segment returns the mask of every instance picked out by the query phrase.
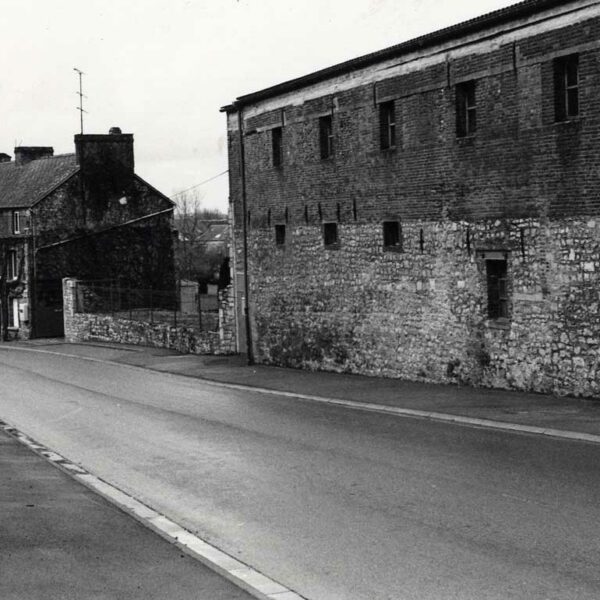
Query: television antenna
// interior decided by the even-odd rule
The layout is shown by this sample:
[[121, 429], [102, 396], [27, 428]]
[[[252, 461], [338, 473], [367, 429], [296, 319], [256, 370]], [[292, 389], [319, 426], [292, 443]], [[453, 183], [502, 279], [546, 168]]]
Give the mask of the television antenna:
[[80, 131], [82, 135], [84, 130], [83, 127], [83, 114], [88, 112], [83, 109], [83, 98], [88, 98], [83, 94], [82, 87], [82, 77], [85, 73], [79, 69], [74, 67], [73, 70], [77, 72], [79, 79], [79, 91], [75, 93], [79, 96], [79, 107], [76, 108], [80, 113]]

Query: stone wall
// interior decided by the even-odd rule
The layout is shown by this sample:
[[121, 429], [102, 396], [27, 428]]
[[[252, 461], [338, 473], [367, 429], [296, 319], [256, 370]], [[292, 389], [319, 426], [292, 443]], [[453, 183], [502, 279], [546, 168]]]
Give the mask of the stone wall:
[[109, 315], [84, 313], [77, 312], [77, 303], [76, 298], [77, 280], [68, 278], [63, 280], [65, 339], [70, 342], [100, 341], [166, 348], [189, 354], [232, 354], [236, 352], [236, 341], [232, 286], [219, 291], [219, 323], [217, 331], [200, 331], [185, 327], [115, 318]]
[[[433, 382], [452, 382], [534, 391], [591, 396], [600, 396], [599, 354], [600, 350], [600, 219], [567, 219], [557, 222], [523, 219], [486, 221], [476, 224], [445, 222], [403, 222], [403, 249], [390, 251], [383, 248], [381, 224], [341, 224], [339, 245], [334, 249], [324, 249], [320, 227], [290, 227], [284, 247], [275, 246], [271, 230], [252, 231], [249, 248], [251, 280], [250, 296], [257, 362], [277, 365], [394, 377]], [[507, 253], [509, 312], [507, 320], [488, 318], [485, 252], [500, 249]]]

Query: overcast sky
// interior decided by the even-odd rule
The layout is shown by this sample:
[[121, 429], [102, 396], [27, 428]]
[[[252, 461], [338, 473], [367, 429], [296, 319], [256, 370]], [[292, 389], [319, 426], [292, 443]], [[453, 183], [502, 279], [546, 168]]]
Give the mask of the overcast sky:
[[[218, 109], [241, 95], [377, 50], [514, 3], [510, 0], [153, 0], [0, 0], [0, 115], [0, 151], [13, 155], [13, 145], [50, 145], [59, 153], [73, 152], [73, 135], [79, 132], [78, 83], [73, 67], [84, 70], [85, 116], [85, 133], [106, 133], [112, 125], [135, 135], [136, 172], [168, 196], [227, 170], [225, 118]], [[227, 209], [227, 176], [200, 187], [204, 207]]]

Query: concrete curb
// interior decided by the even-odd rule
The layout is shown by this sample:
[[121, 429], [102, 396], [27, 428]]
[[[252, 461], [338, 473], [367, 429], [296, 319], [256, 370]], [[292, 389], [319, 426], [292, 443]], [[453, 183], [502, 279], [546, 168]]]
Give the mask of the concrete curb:
[[95, 476], [62, 456], [38, 443], [5, 421], [0, 420], [0, 428], [42, 457], [94, 492], [98, 494], [145, 526], [153, 531], [232, 583], [260, 600], [307, 600], [296, 593], [222, 551], [188, 531], [173, 521], [108, 483]]
[[483, 428], [576, 441], [600, 444], [600, 435], [535, 426], [517, 424], [489, 419], [475, 418], [452, 414], [403, 408], [373, 403], [366, 403], [349, 400], [290, 392], [249, 385], [221, 382], [208, 379], [181, 374], [107, 360], [34, 348], [13, 347], [7, 348], [0, 346], [0, 350], [17, 350], [25, 352], [42, 353], [78, 359], [103, 364], [116, 364], [123, 367], [136, 370], [151, 371], [174, 377], [184, 377], [188, 379], [198, 379], [210, 386], [298, 399], [313, 402], [344, 407], [349, 409], [397, 416], [430, 420], [445, 423], [450, 423], [463, 426]]

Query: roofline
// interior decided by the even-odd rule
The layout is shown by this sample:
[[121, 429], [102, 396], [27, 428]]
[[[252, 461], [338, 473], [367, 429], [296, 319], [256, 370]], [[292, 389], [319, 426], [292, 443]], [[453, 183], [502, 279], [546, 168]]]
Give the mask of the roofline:
[[48, 196], [61, 186], [63, 185], [73, 177], [79, 173], [80, 169], [79, 165], [77, 165], [76, 169], [65, 177], [51, 188], [45, 191], [35, 200], [29, 205], [29, 208], [33, 208], [42, 201]]
[[173, 207], [176, 206], [176, 202], [174, 201], [163, 193], [161, 192], [149, 183], [138, 175], [134, 173], [134, 177], [139, 181], [150, 188], [151, 190], [169, 202]]
[[220, 112], [234, 112], [240, 108], [254, 102], [270, 98], [314, 84], [335, 76], [342, 75], [360, 68], [364, 68], [381, 61], [398, 57], [411, 52], [420, 50], [470, 34], [476, 33], [484, 29], [503, 24], [515, 19], [529, 16], [541, 11], [566, 4], [564, 0], [525, 0], [518, 3], [433, 32], [369, 54], [364, 55], [264, 89], [256, 92], [238, 97], [233, 103], [221, 107]]

